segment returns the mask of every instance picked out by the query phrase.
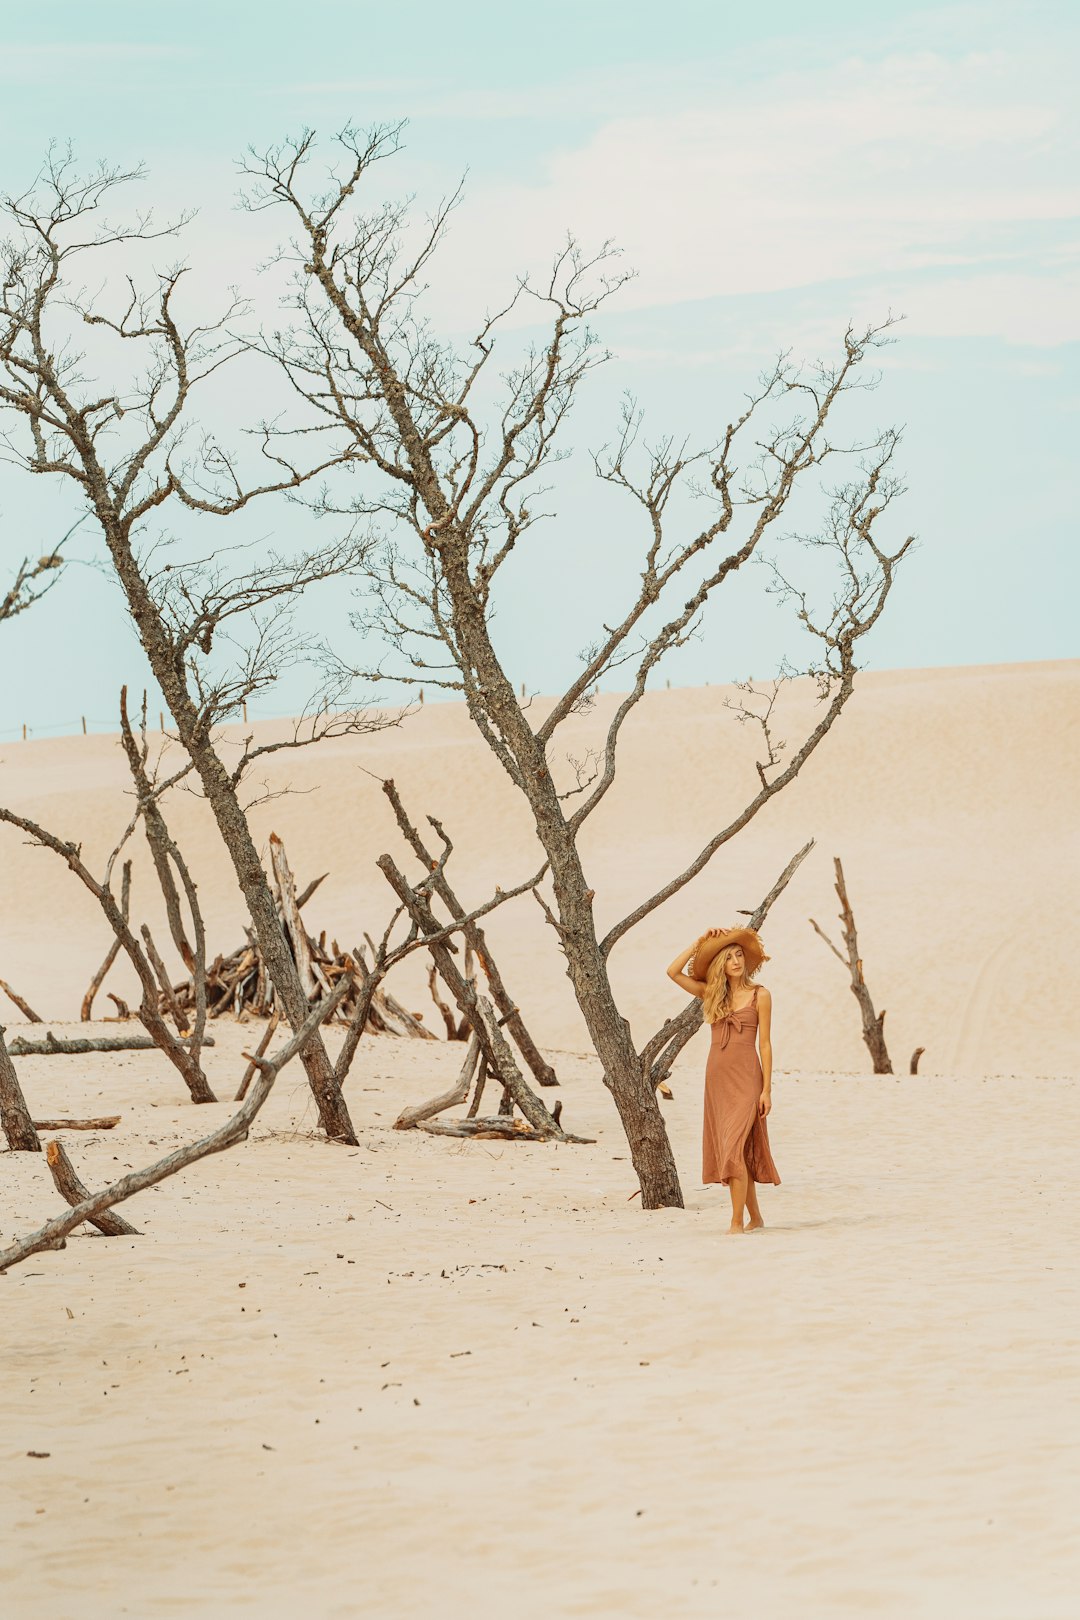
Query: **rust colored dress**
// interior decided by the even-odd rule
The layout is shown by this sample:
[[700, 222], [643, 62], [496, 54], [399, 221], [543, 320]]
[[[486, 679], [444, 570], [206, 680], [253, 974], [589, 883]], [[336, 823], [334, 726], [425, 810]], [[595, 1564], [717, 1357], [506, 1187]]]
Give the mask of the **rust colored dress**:
[[757, 986], [750, 1004], [711, 1025], [712, 1041], [705, 1074], [702, 1183], [728, 1183], [733, 1175], [737, 1176], [745, 1160], [754, 1183], [781, 1184], [770, 1150], [766, 1120], [758, 1115], [758, 1103], [765, 1084], [756, 1046], [758, 1026]]

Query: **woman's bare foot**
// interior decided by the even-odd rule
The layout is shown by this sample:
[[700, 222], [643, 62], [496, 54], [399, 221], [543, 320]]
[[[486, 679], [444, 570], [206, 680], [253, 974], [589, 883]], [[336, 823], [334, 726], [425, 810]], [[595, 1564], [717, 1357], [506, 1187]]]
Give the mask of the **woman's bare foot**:
[[741, 1223], [737, 1224], [733, 1221], [730, 1225], [728, 1231], [728, 1235], [742, 1234], [746, 1229]]
[[745, 1229], [747, 1231], [754, 1231], [764, 1229], [765, 1223], [759, 1215], [757, 1218], [751, 1218]]

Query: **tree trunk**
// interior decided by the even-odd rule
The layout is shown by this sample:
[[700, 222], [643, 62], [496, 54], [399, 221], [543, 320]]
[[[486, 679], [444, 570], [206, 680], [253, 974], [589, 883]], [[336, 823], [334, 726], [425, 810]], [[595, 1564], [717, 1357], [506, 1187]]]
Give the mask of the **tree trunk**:
[[[260, 861], [232, 779], [212, 745], [199, 712], [190, 696], [182, 656], [176, 649], [133, 553], [129, 529], [115, 511], [107, 480], [90, 445], [84, 455], [84, 464], [94, 469], [89, 490], [142, 645], [177, 728], [181, 743], [194, 764], [245, 898], [266, 967], [278, 999], [294, 1033], [302, 1027], [310, 1009], [280, 921], [271, 888]], [[316, 1028], [300, 1054], [318, 1109], [320, 1122], [328, 1137], [355, 1145], [357, 1138], [321, 1034]]]
[[[543, 748], [524, 716], [491, 643], [484, 612], [469, 576], [467, 548], [457, 536], [445, 541], [441, 558], [454, 608], [454, 626], [478, 678], [479, 692], [483, 694], [482, 728], [488, 732], [495, 723], [516, 768], [516, 775], [507, 758], [497, 754], [530, 805], [539, 839], [550, 862], [552, 882], [559, 910], [559, 933], [575, 995], [602, 1067], [604, 1082], [612, 1094], [628, 1142], [645, 1209], [684, 1206], [678, 1172], [658, 1100], [636, 1050], [628, 1022], [618, 1011], [596, 933], [592, 909], [593, 891], [587, 887], [574, 837], [567, 825]], [[479, 707], [476, 693], [468, 692], [470, 710]]]
[[0, 1122], [10, 1151], [40, 1152], [41, 1145], [4, 1040], [4, 1029], [0, 1024]]
[[[280, 920], [274, 898], [244, 815], [225, 768], [208, 743], [185, 737], [185, 728], [173, 710], [182, 741], [189, 749], [245, 898], [266, 968], [293, 1032], [301, 1029], [310, 1008]], [[357, 1141], [349, 1113], [320, 1032], [315, 1032], [300, 1055], [318, 1108], [320, 1122], [328, 1137], [354, 1145]]]

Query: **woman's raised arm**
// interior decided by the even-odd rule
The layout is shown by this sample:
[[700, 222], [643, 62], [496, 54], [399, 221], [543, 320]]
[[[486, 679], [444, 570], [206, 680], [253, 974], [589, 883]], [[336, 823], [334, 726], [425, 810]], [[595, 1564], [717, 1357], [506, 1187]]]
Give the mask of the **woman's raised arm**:
[[700, 998], [704, 996], [705, 985], [699, 981], [689, 977], [683, 971], [695, 955], [699, 941], [695, 941], [689, 948], [679, 954], [666, 970], [668, 977], [690, 994]]

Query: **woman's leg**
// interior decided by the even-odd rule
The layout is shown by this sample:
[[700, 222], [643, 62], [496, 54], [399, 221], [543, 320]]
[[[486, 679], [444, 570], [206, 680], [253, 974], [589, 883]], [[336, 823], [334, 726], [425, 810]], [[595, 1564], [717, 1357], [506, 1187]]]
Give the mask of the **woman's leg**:
[[745, 1162], [741, 1168], [743, 1173], [738, 1179], [734, 1176], [730, 1177], [729, 1185], [732, 1207], [731, 1223], [729, 1229], [729, 1233], [740, 1233], [744, 1230], [743, 1223], [744, 1210], [746, 1203], [748, 1184]]
[[756, 1187], [753, 1177], [748, 1173], [746, 1204], [746, 1208], [749, 1219], [747, 1230], [754, 1230], [761, 1229], [764, 1225], [756, 1192]]

